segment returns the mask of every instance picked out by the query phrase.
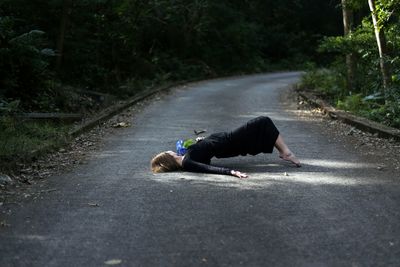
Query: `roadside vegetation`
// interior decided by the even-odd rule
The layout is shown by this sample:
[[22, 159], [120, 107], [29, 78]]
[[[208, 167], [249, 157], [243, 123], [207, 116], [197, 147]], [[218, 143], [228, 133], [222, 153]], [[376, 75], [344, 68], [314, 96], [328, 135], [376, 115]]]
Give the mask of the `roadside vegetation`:
[[16, 123], [16, 120], [11, 118], [2, 118], [0, 125], [0, 157], [3, 167], [8, 168], [14, 167], [14, 163], [33, 159], [38, 156], [38, 153], [44, 153], [65, 144], [68, 126], [61, 125], [48, 122], [32, 122]]
[[393, 0], [371, 0], [367, 1], [353, 0], [342, 0], [344, 35], [327, 37], [322, 40], [317, 50], [321, 54], [335, 59], [323, 68], [312, 66], [304, 77], [301, 86], [308, 89], [312, 89], [318, 94], [328, 100], [337, 108], [346, 110], [393, 127], [400, 128], [400, 2]]

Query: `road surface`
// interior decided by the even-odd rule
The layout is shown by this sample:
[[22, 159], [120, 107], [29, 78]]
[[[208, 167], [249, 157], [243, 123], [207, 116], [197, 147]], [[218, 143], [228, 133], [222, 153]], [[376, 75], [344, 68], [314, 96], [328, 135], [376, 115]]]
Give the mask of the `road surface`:
[[[0, 227], [0, 266], [172, 266], [400, 266], [400, 185], [398, 177], [379, 169], [374, 162], [367, 161], [349, 145], [339, 143], [323, 134], [319, 125], [307, 120], [302, 120], [281, 103], [280, 96], [288, 85], [298, 81], [300, 74], [291, 72], [218, 79], [191, 84], [152, 102], [134, 117], [133, 126], [119, 131], [106, 139], [103, 147], [91, 156], [88, 162], [63, 175], [49, 178], [45, 182], [47, 187], [57, 189], [35, 202], [27, 201], [5, 218], [10, 227]], [[278, 158], [277, 153], [227, 159], [213, 160], [214, 164], [234, 168], [249, 174], [250, 178], [241, 180], [234, 177], [180, 172], [154, 175], [149, 170], [149, 159], [159, 151], [173, 149], [176, 139], [194, 137], [193, 130], [207, 129], [208, 133], [233, 129], [250, 119], [260, 115], [271, 116], [290, 147], [302, 161], [303, 168], [296, 168]]]

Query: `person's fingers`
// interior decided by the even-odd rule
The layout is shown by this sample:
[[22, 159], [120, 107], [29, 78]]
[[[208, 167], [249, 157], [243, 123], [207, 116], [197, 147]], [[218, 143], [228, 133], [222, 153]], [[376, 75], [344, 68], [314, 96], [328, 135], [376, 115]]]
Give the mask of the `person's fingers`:
[[244, 178], [248, 178], [248, 175], [245, 173], [241, 173], [241, 177]]
[[246, 178], [249, 176], [245, 173], [242, 173], [238, 171], [237, 172], [237, 177], [242, 178]]
[[248, 175], [245, 173], [241, 173], [240, 171], [236, 171], [232, 170], [231, 173], [232, 175], [237, 177], [240, 178], [248, 178]]

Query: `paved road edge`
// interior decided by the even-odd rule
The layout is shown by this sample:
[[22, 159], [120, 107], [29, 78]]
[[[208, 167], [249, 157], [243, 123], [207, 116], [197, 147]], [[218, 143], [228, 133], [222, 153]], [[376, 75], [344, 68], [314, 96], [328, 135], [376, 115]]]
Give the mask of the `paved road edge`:
[[70, 137], [76, 137], [85, 132], [89, 131], [95, 127], [106, 121], [112, 117], [120, 113], [124, 110], [145, 99], [152, 96], [157, 93], [161, 92], [165, 92], [170, 89], [180, 86], [188, 84], [193, 82], [200, 81], [200, 79], [196, 79], [192, 80], [188, 80], [166, 84], [166, 85], [159, 86], [143, 92], [136, 95], [126, 101], [120, 102], [107, 108], [99, 115], [77, 126], [72, 130], [68, 133]]

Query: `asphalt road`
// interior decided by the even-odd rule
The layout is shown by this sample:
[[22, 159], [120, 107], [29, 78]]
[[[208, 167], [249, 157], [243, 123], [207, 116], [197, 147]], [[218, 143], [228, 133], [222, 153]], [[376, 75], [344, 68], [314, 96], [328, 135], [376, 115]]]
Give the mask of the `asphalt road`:
[[[300, 73], [276, 73], [214, 80], [197, 83], [181, 88], [151, 103], [132, 121], [133, 127], [122, 129], [106, 139], [103, 148], [92, 155], [87, 163], [63, 175], [45, 180], [46, 187], [58, 189], [35, 202], [27, 201], [6, 218], [10, 226], [0, 228], [0, 266], [105, 266], [113, 264], [117, 266], [400, 266], [400, 188], [399, 177], [394, 177], [392, 173], [379, 170], [374, 162], [367, 161], [347, 144], [339, 143], [321, 133], [320, 126], [296, 116], [279, 99], [286, 86], [298, 80]], [[173, 149], [176, 140], [183, 137], [194, 137], [193, 130], [207, 129], [208, 133], [232, 129], [259, 115], [267, 115], [273, 119], [291, 148], [303, 162], [303, 168], [296, 168], [278, 158], [277, 153], [212, 161], [216, 164], [231, 167], [248, 173], [250, 178], [241, 180], [234, 177], [180, 172], [154, 175], [149, 170], [149, 159], [159, 151]]]

